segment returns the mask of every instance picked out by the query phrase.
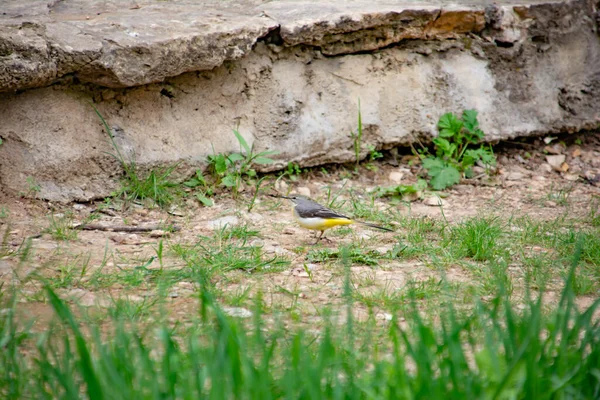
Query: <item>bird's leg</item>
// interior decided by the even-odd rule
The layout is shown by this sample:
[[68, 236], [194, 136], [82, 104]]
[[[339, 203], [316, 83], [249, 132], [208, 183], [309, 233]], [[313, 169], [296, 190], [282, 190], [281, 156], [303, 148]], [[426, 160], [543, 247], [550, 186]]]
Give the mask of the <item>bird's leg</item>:
[[319, 244], [318, 243], [321, 239], [324, 233], [324, 230], [319, 231], [321, 232], [319, 236], [316, 238], [316, 242], [313, 245]]

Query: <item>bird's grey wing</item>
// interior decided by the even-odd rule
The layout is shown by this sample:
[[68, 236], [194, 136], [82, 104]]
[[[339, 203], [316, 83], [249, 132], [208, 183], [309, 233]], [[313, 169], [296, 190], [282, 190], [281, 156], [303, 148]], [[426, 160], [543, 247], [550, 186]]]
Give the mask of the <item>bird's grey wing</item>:
[[322, 218], [327, 219], [338, 218], [351, 219], [344, 215], [329, 209], [322, 206], [317, 207], [313, 209], [305, 210], [300, 214], [301, 217], [306, 218]]

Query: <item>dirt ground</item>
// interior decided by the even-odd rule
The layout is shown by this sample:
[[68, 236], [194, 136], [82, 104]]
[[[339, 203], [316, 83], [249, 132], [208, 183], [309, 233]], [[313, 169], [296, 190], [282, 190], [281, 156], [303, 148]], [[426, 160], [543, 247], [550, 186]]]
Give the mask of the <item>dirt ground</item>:
[[[389, 255], [410, 241], [410, 227], [430, 222], [452, 226], [468, 219], [493, 217], [505, 222], [520, 218], [538, 221], [554, 221], [562, 216], [574, 225], [587, 226], [600, 201], [600, 132], [545, 139], [518, 140], [497, 145], [498, 166], [492, 177], [483, 173], [441, 193], [442, 207], [433, 193], [427, 192], [409, 202], [394, 202], [387, 198], [371, 199], [367, 194], [375, 188], [414, 183], [421, 172], [411, 155], [386, 153], [383, 159], [361, 167], [357, 175], [351, 167], [329, 166], [308, 170], [293, 178], [272, 176], [262, 188], [251, 211], [247, 211], [253, 194], [249, 188], [235, 201], [229, 194], [216, 195], [214, 207], [203, 207], [190, 196], [168, 210], [132, 203], [123, 211], [117, 201], [62, 205], [36, 200], [33, 193], [1, 198], [0, 237], [4, 237], [3, 251], [0, 255], [0, 278], [7, 288], [11, 282], [20, 288], [20, 305], [24, 317], [37, 317], [40, 325], [50, 314], [41, 289], [47, 278], [62, 296], [82, 306], [100, 310], [135, 305], [132, 313], [152, 316], [151, 308], [159, 301], [170, 320], [184, 322], [198, 311], [197, 284], [184, 273], [173, 273], [169, 284], [159, 285], [154, 273], [159, 270], [184, 271], [188, 265], [181, 249], [202, 243], [211, 248], [198, 257], [200, 263], [207, 261], [206, 254], [218, 254], [220, 246], [228, 252], [223, 233], [233, 226], [243, 227], [238, 243], [259, 248], [264, 263], [259, 270], [223, 269], [209, 277], [228, 313], [242, 317], [251, 315], [252, 302], [260, 292], [266, 314], [284, 313], [310, 326], [319, 317], [323, 308], [343, 303], [345, 268], [330, 254], [343, 245], [356, 246], [376, 261], [353, 261], [350, 267], [353, 285], [362, 295], [355, 308], [358, 317], [373, 314], [379, 319], [388, 319], [395, 292], [416, 281], [439, 296], [423, 295], [434, 304], [442, 295], [435, 287], [442, 276], [452, 285], [476, 288], [480, 277], [467, 261], [453, 260], [438, 263], [426, 254], [412, 255], [401, 251], [393, 257]], [[371, 213], [393, 217], [371, 222], [385, 223], [396, 230], [392, 233], [376, 231], [359, 225], [327, 231], [330, 239], [313, 246], [314, 236], [296, 225], [286, 200], [270, 198], [267, 193], [302, 193], [325, 203], [328, 193], [339, 196], [335, 202], [346, 214], [353, 214], [352, 200], [367, 204]], [[149, 224], [173, 224], [180, 230], [171, 233], [158, 230], [136, 233], [70, 229], [88, 220], [94, 214], [93, 223], [109, 226], [145, 226]], [[578, 298], [582, 307], [598, 297], [599, 269], [592, 289]], [[522, 287], [523, 279], [518, 262], [507, 267], [515, 287]], [[456, 291], [452, 294], [465, 303], [474, 295], [487, 296], [482, 291]], [[524, 251], [552, 253], [553, 249], [526, 245]], [[445, 242], [434, 237], [427, 245], [439, 250]], [[549, 285], [548, 299], [557, 301], [558, 292]], [[23, 257], [27, 237], [32, 237], [30, 251]], [[565, 155], [564, 163], [551, 157]], [[515, 289], [512, 296], [521, 296], [523, 292]], [[329, 255], [327, 260], [318, 259], [319, 254]], [[127, 273], [141, 271], [141, 275]]]

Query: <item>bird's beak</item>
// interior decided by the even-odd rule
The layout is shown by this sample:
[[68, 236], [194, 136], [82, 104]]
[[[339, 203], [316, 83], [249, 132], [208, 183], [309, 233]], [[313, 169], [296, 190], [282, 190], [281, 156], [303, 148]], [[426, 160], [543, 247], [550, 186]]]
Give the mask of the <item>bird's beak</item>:
[[279, 195], [269, 194], [270, 197], [281, 198], [285, 199], [292, 200], [291, 198], [287, 196]]

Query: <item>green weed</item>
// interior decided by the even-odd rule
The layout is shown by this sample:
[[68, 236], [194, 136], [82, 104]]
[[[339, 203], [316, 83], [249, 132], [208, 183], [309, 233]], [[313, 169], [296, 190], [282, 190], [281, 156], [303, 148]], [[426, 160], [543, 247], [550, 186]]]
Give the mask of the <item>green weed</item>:
[[353, 131], [349, 133], [353, 141], [353, 146], [355, 158], [355, 164], [356, 162], [355, 168], [358, 168], [361, 159], [362, 141], [363, 133], [362, 116], [361, 112], [360, 99], [358, 101], [358, 112], [357, 131], [355, 132]]
[[450, 233], [444, 240], [444, 245], [454, 249], [458, 257], [467, 257], [477, 261], [487, 261], [494, 260], [496, 256], [500, 255], [503, 249], [500, 245], [500, 240], [503, 233], [503, 228], [497, 218], [489, 217], [477, 217], [468, 220], [450, 228]]
[[151, 170], [146, 177], [140, 177], [134, 155], [130, 160], [126, 160], [115, 140], [113, 133], [107, 122], [95, 106], [92, 107], [102, 123], [106, 132], [109, 136], [110, 142], [115, 154], [109, 153], [112, 156], [120, 163], [125, 175], [121, 183], [121, 187], [112, 195], [115, 197], [123, 196], [126, 200], [131, 201], [144, 200], [148, 199], [153, 201], [159, 206], [163, 207], [169, 205], [174, 199], [174, 194], [177, 190], [178, 185], [170, 181], [170, 177], [176, 167], [174, 166], [158, 170]]
[[196, 170], [195, 174], [192, 178], [187, 181], [183, 182], [183, 185], [191, 189], [195, 189], [195, 196], [198, 201], [202, 204], [207, 207], [211, 207], [215, 204], [210, 198], [214, 193], [213, 188], [209, 185], [205, 179], [201, 170]]
[[484, 138], [484, 133], [479, 127], [479, 123], [477, 119], [477, 110], [464, 110], [461, 118], [454, 113], [447, 113], [441, 116], [438, 123], [439, 136], [433, 139], [435, 150], [435, 156], [427, 155], [423, 160], [423, 165], [431, 179], [430, 183], [435, 190], [442, 190], [459, 182], [462, 175], [469, 177], [472, 173], [472, 166], [479, 161], [488, 166], [495, 165], [495, 157], [490, 146], [481, 145], [477, 148], [472, 148]]
[[73, 228], [73, 224], [74, 218], [72, 212], [66, 212], [63, 214], [56, 215], [54, 214], [50, 214], [49, 219], [50, 226], [44, 230], [46, 233], [50, 234], [53, 239], [58, 240], [64, 241], [77, 239], [77, 231]]
[[326, 248], [320, 249], [314, 249], [308, 252], [306, 259], [309, 263], [323, 262], [340, 259], [344, 253], [352, 263], [356, 263], [362, 265], [367, 265], [371, 266], [378, 265], [382, 255], [374, 250], [368, 250], [356, 245], [352, 245], [352, 246], [335, 249], [330, 249]]
[[387, 187], [380, 186], [373, 190], [372, 194], [378, 197], [390, 197], [393, 202], [397, 203], [401, 201], [412, 201], [417, 199], [422, 196], [423, 191], [427, 188], [427, 182], [420, 178], [416, 183], [404, 185], [405, 184]]
[[257, 175], [254, 165], [263, 165], [272, 164], [274, 161], [267, 156], [278, 154], [278, 151], [265, 151], [254, 154], [254, 144], [250, 146], [239, 132], [234, 129], [233, 132], [237, 139], [240, 146], [240, 153], [233, 153], [228, 155], [220, 154], [216, 154], [208, 157], [209, 167], [217, 181], [217, 184], [232, 190], [234, 196], [237, 196], [242, 184], [245, 179], [255, 179]]

